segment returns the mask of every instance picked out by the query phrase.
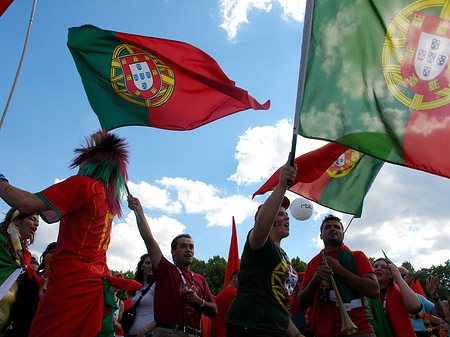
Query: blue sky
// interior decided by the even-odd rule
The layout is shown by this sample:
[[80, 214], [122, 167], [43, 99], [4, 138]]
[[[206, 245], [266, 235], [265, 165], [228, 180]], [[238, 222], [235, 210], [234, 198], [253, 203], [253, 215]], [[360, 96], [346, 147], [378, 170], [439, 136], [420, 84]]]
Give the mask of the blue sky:
[[[2, 153], [0, 172], [6, 175], [12, 184], [35, 193], [77, 172], [68, 168], [74, 150], [87, 135], [99, 129], [100, 125], [88, 102], [73, 60], [66, 45], [68, 28], [88, 24], [109, 30], [187, 42], [203, 50], [215, 59], [227, 75], [261, 103], [271, 99], [271, 108], [266, 111], [246, 110], [191, 131], [171, 131], [140, 127], [123, 127], [113, 131], [130, 143], [129, 187], [132, 193], [141, 199], [148, 219], [165, 255], [170, 256], [170, 240], [181, 232], [190, 233], [195, 241], [195, 257], [205, 260], [217, 255], [227, 258], [231, 232], [232, 215], [236, 218], [240, 254], [247, 234], [253, 224], [253, 216], [258, 206], [268, 196], [259, 196], [252, 200], [251, 196], [279, 166], [285, 162], [290, 151], [300, 56], [304, 0], [219, 0], [176, 1], [172, 0], [139, 0], [128, 3], [113, 0], [71, 1], [38, 1], [26, 54], [13, 98], [0, 134]], [[353, 249], [362, 250], [369, 256], [380, 257], [382, 248], [397, 264], [409, 259], [415, 267], [428, 267], [445, 262], [450, 255], [449, 247], [450, 231], [447, 226], [450, 182], [446, 179], [386, 163], [366, 198], [362, 218], [354, 220], [346, 235], [345, 243]], [[0, 19], [0, 32], [2, 75], [0, 82], [0, 108], [4, 109], [14, 78], [22, 50], [32, 6], [32, 0], [15, 0]], [[111, 269], [134, 269], [139, 257], [146, 250], [136, 228], [134, 216], [123, 203], [124, 217], [115, 220], [107, 262]], [[281, 243], [290, 257], [298, 257], [307, 262], [320, 250], [319, 230], [320, 220], [331, 211], [315, 204], [315, 211], [311, 219], [301, 222], [291, 218], [291, 235]], [[49, 242], [56, 240], [58, 224], [47, 224], [41, 220], [35, 244], [29, 248], [39, 256]], [[322, 146], [322, 142], [298, 138], [297, 155]], [[9, 206], [1, 202], [0, 212], [6, 212]], [[351, 217], [344, 215], [344, 222]]]

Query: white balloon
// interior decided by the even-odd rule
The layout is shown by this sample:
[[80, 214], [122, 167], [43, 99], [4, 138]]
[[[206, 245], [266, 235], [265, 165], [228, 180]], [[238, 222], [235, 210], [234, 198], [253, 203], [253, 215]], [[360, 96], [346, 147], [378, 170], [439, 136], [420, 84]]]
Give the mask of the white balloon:
[[291, 202], [290, 209], [292, 216], [296, 219], [302, 221], [306, 220], [310, 218], [314, 210], [313, 204], [308, 200], [303, 198], [297, 198]]

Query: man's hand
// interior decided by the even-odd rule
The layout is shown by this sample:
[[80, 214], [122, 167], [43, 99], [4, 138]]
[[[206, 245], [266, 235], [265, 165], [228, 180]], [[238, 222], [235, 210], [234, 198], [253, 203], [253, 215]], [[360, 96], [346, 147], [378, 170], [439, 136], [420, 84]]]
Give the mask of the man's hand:
[[439, 297], [437, 293], [437, 292], [439, 285], [439, 278], [436, 276], [435, 276], [428, 279], [426, 281], [426, 287], [432, 298], [435, 299]]
[[333, 271], [331, 267], [324, 264], [320, 264], [316, 269], [316, 271], [312, 279], [312, 282], [317, 285], [318, 284], [319, 284], [321, 280], [328, 280], [330, 279], [330, 275], [334, 272]]
[[138, 198], [134, 197], [130, 194], [128, 196], [128, 206], [131, 210], [139, 212], [143, 210], [142, 207], [142, 206]]
[[288, 158], [288, 162], [280, 168], [280, 172], [279, 185], [285, 189], [287, 189], [289, 185], [288, 186], [288, 182], [294, 183], [297, 173], [297, 166], [295, 165], [294, 167], [290, 166]]
[[194, 307], [201, 307], [199, 306], [203, 303], [203, 299], [199, 297], [195, 291], [191, 290], [187, 290], [182, 293], [182, 294], [186, 302], [190, 305]]

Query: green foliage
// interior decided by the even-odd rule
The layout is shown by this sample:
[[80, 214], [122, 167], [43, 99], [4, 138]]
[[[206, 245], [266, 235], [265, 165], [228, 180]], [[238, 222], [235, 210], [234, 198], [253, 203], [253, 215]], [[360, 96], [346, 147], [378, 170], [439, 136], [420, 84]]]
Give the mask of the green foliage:
[[402, 266], [411, 271], [414, 279], [419, 280], [428, 298], [430, 299], [430, 295], [427, 289], [426, 284], [426, 280], [434, 276], [438, 276], [440, 285], [438, 289], [438, 294], [443, 300], [450, 298], [450, 260], [448, 260], [442, 265], [437, 266], [433, 265], [429, 268], [422, 268], [414, 272], [414, 267], [407, 261], [403, 262]]
[[412, 265], [409, 261], [404, 261], [401, 266], [403, 267], [412, 273], [416, 272], [415, 271], [414, 267]]
[[217, 255], [209, 259], [207, 263], [201, 260], [194, 258], [194, 262], [191, 266], [191, 270], [205, 277], [209, 286], [211, 292], [214, 296], [218, 294], [223, 288], [226, 271], [227, 261], [222, 257]]
[[292, 265], [297, 272], [304, 272], [306, 268], [307, 263], [303, 261], [298, 257], [296, 257], [292, 259], [291, 262]]

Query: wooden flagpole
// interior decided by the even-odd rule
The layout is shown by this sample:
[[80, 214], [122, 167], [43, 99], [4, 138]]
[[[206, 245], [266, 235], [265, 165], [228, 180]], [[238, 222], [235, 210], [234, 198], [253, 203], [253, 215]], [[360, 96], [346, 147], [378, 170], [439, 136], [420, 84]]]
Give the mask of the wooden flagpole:
[[21, 68], [28, 41], [30, 31], [32, 23], [34, 16], [36, 4], [37, 0], [34, 0], [31, 14], [26, 37], [21, 57], [18, 68], [9, 97], [4, 111], [0, 122], [0, 130], [1, 130], [6, 114], [7, 111], [12, 97]]

